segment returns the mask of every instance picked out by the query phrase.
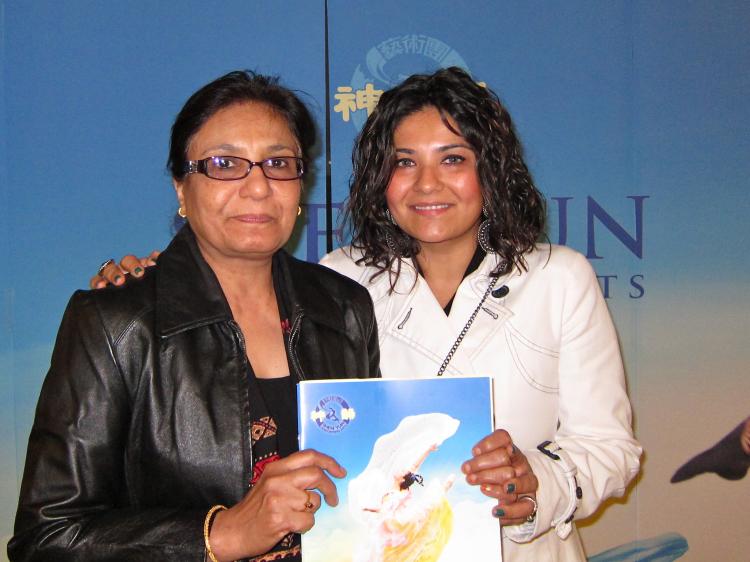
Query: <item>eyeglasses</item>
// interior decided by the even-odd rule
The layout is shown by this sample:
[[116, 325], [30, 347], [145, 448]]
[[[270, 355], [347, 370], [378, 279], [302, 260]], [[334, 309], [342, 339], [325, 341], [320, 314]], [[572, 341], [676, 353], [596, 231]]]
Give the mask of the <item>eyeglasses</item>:
[[294, 157], [273, 157], [257, 162], [234, 156], [214, 156], [199, 160], [191, 160], [186, 162], [184, 170], [186, 174], [201, 173], [210, 178], [225, 181], [244, 179], [251, 171], [254, 166], [259, 166], [267, 179], [287, 181], [300, 178], [304, 173], [304, 162], [302, 158]]

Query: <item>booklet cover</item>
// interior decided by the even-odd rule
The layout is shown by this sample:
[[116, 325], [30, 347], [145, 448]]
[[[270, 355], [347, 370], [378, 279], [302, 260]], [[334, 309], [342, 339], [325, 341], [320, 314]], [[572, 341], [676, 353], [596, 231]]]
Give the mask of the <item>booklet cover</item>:
[[334, 509], [323, 503], [316, 514], [314, 527], [302, 536], [302, 554], [304, 562], [413, 562], [470, 560], [476, 562], [501, 560], [500, 525], [491, 513], [496, 501], [483, 495], [477, 486], [468, 486], [460, 469], [462, 463], [471, 458], [471, 447], [493, 430], [491, 379], [487, 377], [452, 377], [423, 379], [389, 379], [304, 381], [298, 385], [300, 449], [312, 448], [334, 457], [349, 472], [343, 480], [335, 479], [340, 502]]

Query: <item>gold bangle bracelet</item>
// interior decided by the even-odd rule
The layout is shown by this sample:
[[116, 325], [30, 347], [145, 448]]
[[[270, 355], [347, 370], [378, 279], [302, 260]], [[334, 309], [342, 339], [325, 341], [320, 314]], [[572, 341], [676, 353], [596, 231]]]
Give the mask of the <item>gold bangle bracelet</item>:
[[213, 520], [218, 512], [223, 510], [227, 510], [227, 507], [217, 504], [210, 508], [205, 517], [204, 522], [204, 541], [207, 554], [212, 562], [219, 562], [212, 551], [209, 540], [209, 536]]

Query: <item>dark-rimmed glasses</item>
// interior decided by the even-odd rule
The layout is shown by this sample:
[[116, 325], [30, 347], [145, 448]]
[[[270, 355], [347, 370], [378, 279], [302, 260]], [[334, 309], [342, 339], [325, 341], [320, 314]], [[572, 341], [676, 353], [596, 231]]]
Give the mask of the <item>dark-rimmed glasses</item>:
[[296, 157], [273, 157], [257, 162], [234, 156], [214, 156], [199, 160], [191, 160], [185, 163], [185, 174], [201, 173], [210, 178], [225, 181], [244, 179], [251, 171], [254, 166], [259, 166], [267, 179], [286, 181], [301, 178], [304, 173], [304, 162], [302, 158]]

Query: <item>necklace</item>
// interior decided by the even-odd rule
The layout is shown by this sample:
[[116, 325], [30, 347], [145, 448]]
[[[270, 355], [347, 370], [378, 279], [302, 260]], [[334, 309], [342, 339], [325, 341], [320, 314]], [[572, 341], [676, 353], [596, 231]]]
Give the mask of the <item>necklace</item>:
[[497, 282], [498, 278], [494, 277], [490, 282], [479, 303], [472, 313], [444, 360], [436, 375], [441, 377], [471, 326], [479, 312], [482, 306]]

